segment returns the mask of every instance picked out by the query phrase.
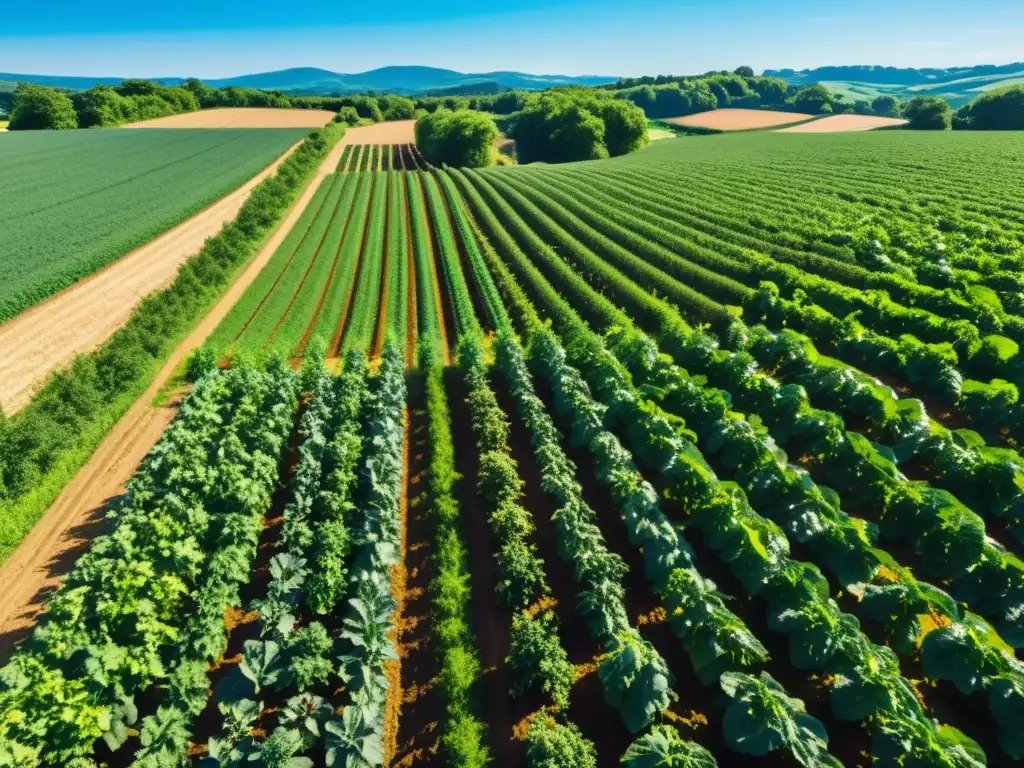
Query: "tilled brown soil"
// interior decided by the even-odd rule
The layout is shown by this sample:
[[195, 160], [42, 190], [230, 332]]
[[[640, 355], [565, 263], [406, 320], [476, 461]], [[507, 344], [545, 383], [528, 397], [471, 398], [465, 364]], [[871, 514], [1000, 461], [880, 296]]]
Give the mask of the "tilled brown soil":
[[718, 109], [680, 117], [663, 119], [662, 122], [680, 126], [726, 131], [746, 130], [782, 126], [809, 120], [814, 116], [808, 114], [751, 109]]
[[127, 128], [187, 128], [192, 129], [225, 128], [315, 128], [324, 126], [335, 117], [336, 113], [326, 110], [285, 109], [248, 107], [240, 108], [226, 107], [181, 114], [137, 122], [122, 127]]
[[794, 133], [820, 133], [843, 132], [858, 132], [904, 125], [909, 121], [902, 119], [881, 117], [866, 115], [836, 115], [783, 129], [779, 132]]

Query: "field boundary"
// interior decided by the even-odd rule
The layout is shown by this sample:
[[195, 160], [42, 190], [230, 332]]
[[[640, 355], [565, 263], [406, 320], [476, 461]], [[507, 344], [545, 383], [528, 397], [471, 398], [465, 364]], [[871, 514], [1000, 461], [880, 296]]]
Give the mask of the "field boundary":
[[[262, 171], [207, 205], [181, 222], [40, 302], [29, 307], [0, 325], [0, 405], [9, 417], [29, 404], [38, 388], [52, 372], [65, 368], [76, 355], [89, 353], [100, 346], [129, 320], [138, 304], [148, 296], [173, 282], [181, 266], [202, 249], [204, 242], [235, 217], [256, 186], [274, 173], [301, 145], [301, 141], [294, 144]], [[139, 274], [154, 266], [158, 271], [154, 282], [139, 285]], [[121, 302], [111, 291], [122, 291]], [[41, 338], [49, 339], [45, 347], [39, 344]], [[104, 306], [103, 314], [97, 313], [97, 306]], [[91, 332], [83, 334], [83, 328], [92, 328]]]
[[[340, 141], [328, 154], [289, 207], [279, 223], [264, 239], [255, 256], [239, 267], [236, 275], [214, 304], [162, 362], [155, 375], [83, 464], [0, 567], [0, 581], [6, 588], [0, 596], [0, 640], [32, 623], [46, 596], [44, 592], [61, 574], [53, 575], [54, 568], [62, 565], [62, 556], [81, 545], [79, 535], [90, 515], [109, 501], [109, 488], [121, 488], [162, 434], [161, 414], [168, 424], [174, 415], [153, 402], [170, 383], [189, 353], [200, 346], [226, 315], [270, 260], [276, 250], [300, 219], [303, 212], [339, 158], [342, 145]], [[102, 477], [103, 484], [95, 482], [95, 477]]]

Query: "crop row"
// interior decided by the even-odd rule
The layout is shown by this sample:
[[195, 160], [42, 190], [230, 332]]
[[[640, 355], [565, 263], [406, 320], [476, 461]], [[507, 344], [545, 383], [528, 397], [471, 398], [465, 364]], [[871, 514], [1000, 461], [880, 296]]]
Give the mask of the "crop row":
[[169, 685], [186, 702], [194, 701], [197, 682], [205, 692], [205, 681], [195, 677], [224, 650], [223, 610], [237, 604], [239, 587], [247, 579], [265, 513], [278, 476], [278, 463], [291, 427], [297, 392], [297, 376], [279, 366], [265, 375], [247, 367], [207, 375], [197, 383], [181, 412], [128, 485], [125, 497], [110, 510], [114, 531], [96, 541], [67, 578], [28, 644], [14, 654], [4, 671], [0, 702], [0, 742], [19, 765], [57, 764], [92, 755], [95, 741], [102, 737], [110, 749], [122, 746], [138, 714], [133, 699], [155, 684]]
[[[1015, 674], [1019, 676], [1019, 672], [1015, 673], [1012, 659], [1012, 655], [1008, 657], [995, 646], [990, 643], [985, 642], [984, 630], [980, 638], [982, 642], [981, 646], [977, 645], [979, 639], [979, 635], [970, 635], [966, 644], [960, 643], [959, 648], [955, 655], [962, 659], [968, 657], [967, 654], [979, 652], [981, 648], [989, 648], [983, 653], [987, 653], [989, 661], [983, 668], [988, 669], [992, 675], [989, 679], [987, 683], [982, 683], [983, 688], [990, 690], [995, 697], [993, 700], [993, 710], [997, 717], [1004, 725], [1003, 737], [1007, 744], [1012, 738], [1012, 719], [1007, 720], [1013, 705], [1008, 706], [1001, 701], [998, 697], [1005, 695], [1005, 691], [998, 686], [1002, 685], [999, 680], [1004, 680], [1011, 685], [1011, 691], [1015, 684], [1012, 682]], [[567, 295], [581, 294], [580, 298], [584, 300], [583, 306], [587, 307], [588, 311], [592, 313], [592, 317], [597, 318], [601, 318], [601, 313], [594, 310], [593, 307], [602, 303], [602, 298], [587, 287], [584, 291], [580, 289], [586, 285], [579, 277], [570, 270], [567, 271], [562, 267], [560, 284], [561, 290]], [[557, 259], [549, 249], [541, 243], [535, 242], [529, 242], [530, 251], [538, 256], [535, 261], [546, 266], [549, 259]], [[606, 310], [612, 319], [605, 318], [605, 322], [628, 322], [619, 311], [613, 307]], [[951, 602], [947, 599], [948, 602], [941, 604], [946, 607], [945, 614], [947, 620], [960, 618], [957, 610], [949, 607]], [[960, 630], [956, 630], [962, 634], [964, 629], [973, 625], [973, 620], [969, 617], [965, 617], [963, 623], [959, 624]], [[936, 641], [940, 637], [946, 639], [951, 636], [956, 636], [957, 632], [944, 632], [936, 637]], [[948, 679], [950, 679], [951, 672], [947, 669], [938, 672], [940, 677], [944, 676]], [[503, 204], [499, 202], [498, 198], [491, 198], [492, 204], [496, 205], [497, 210], [501, 208]], [[483, 217], [487, 218], [487, 212], [474, 206], [476, 212]], [[908, 593], [904, 589], [900, 599], [907, 600], [913, 592]], [[771, 465], [759, 464], [761, 475]], [[520, 224], [522, 236], [529, 237], [527, 229]], [[510, 220], [506, 219], [500, 224], [495, 223], [498, 227], [510, 225]], [[823, 509], [828, 509], [827, 499], [823, 499], [819, 498], [819, 507], [821, 502], [825, 502]], [[689, 411], [686, 415], [700, 414], [701, 410]], [[496, 236], [500, 241], [500, 235], [493, 230], [487, 234]], [[967, 684], [966, 690], [975, 690], [975, 685], [971, 684]], [[506, 215], [511, 215], [506, 202], [506, 204], [504, 204]], [[882, 565], [875, 560], [874, 568], [878, 569]], [[468, 192], [471, 203], [474, 196], [471, 190]], [[858, 551], [856, 547], [847, 554], [852, 555]], [[737, 369], [737, 373], [742, 376], [743, 374], [743, 369]], [[706, 403], [701, 407], [705, 410], [710, 403]], [[849, 542], [856, 544], [857, 536]], [[892, 598], [893, 594], [893, 590], [889, 590], [889, 597]], [[664, 383], [658, 384], [651, 382], [655, 386], [664, 386]], [[762, 479], [758, 479], [758, 482], [766, 482], [767, 478]], [[823, 544], [827, 542], [828, 538], [826, 536], [822, 541]], [[564, 247], [559, 250], [564, 254], [566, 250]], [[770, 460], [772, 459], [770, 452], [766, 458]], [[640, 433], [644, 432], [643, 428], [636, 430]], [[854, 555], [859, 558], [863, 558], [863, 553], [860, 555]], [[747, 486], [748, 490], [753, 490], [753, 486]], [[833, 555], [832, 560], [825, 560], [832, 563], [835, 559]], [[748, 472], [753, 470], [753, 466], [748, 470], [742, 470]], [[942, 661], [936, 664], [945, 664], [948, 662]], [[719, 447], [723, 445], [719, 438]], [[938, 654], [933, 654], [932, 657], [937, 658]], [[711, 424], [715, 419], [711, 419], [708, 423]], [[713, 438], [711, 441], [711, 447], [713, 447]], [[856, 532], [856, 529], [851, 529], [851, 532]], [[958, 645], [955, 640], [952, 645]], [[978, 650], [971, 651], [970, 648], [974, 648]], [[625, 295], [619, 292], [620, 297]], [[842, 530], [841, 526], [836, 531]], [[528, 260], [520, 263], [528, 263]], [[718, 412], [724, 414], [724, 410]], [[705, 434], [707, 434], [707, 428], [705, 428]], [[941, 645], [937, 641], [936, 646]], [[807, 520], [801, 523], [806, 524]], [[532, 221], [536, 225], [537, 221]], [[972, 632], [977, 632], [977, 630], [972, 630]], [[731, 460], [735, 463], [736, 459]], [[678, 402], [678, 393], [676, 396]], [[713, 409], [710, 413], [714, 413]]]

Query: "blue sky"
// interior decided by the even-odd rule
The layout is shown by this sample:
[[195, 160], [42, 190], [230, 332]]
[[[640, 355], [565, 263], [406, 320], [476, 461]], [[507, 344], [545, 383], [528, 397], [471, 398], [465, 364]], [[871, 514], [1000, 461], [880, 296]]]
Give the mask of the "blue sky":
[[416, 64], [479, 72], [506, 68], [537, 73], [632, 75], [659, 73], [688, 74], [746, 64], [758, 69], [847, 64], [877, 64], [897, 66], [949, 66], [1024, 61], [1024, 0], [559, 0], [511, 0], [493, 5], [462, 0], [284, 2], [280, 0], [140, 2], [136, 0], [47, 0], [7, 4], [0, 16], [0, 71], [40, 74], [107, 76], [184, 76], [219, 77], [298, 66], [312, 66], [352, 73], [390, 64]]

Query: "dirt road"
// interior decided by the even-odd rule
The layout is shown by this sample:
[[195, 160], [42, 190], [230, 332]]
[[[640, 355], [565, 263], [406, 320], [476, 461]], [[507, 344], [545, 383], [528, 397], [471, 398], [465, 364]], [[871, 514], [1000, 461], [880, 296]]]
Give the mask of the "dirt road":
[[297, 143], [270, 166], [245, 184], [167, 232], [0, 326], [0, 406], [8, 416], [24, 407], [51, 372], [68, 364], [76, 355], [90, 352], [104, 342], [127, 321], [136, 305], [147, 295], [170, 284], [185, 261], [199, 251], [206, 239], [218, 233], [226, 222], [233, 220], [255, 186], [274, 171], [299, 144]]
[[212, 309], [167, 360], [147, 390], [118, 423], [89, 460], [7, 561], [0, 568], [0, 660], [5, 659], [13, 646], [29, 633], [49, 594], [73, 565], [78, 555], [92, 538], [102, 530], [102, 509], [107, 499], [121, 491], [124, 483], [157, 440], [176, 411], [174, 406], [155, 406], [151, 403], [190, 351], [202, 344], [252, 282], [296, 223], [323, 180], [337, 166], [343, 146], [340, 142], [323, 162], [309, 185], [262, 249]]

